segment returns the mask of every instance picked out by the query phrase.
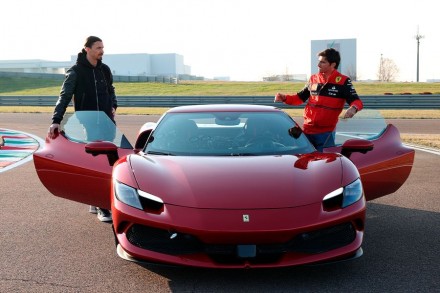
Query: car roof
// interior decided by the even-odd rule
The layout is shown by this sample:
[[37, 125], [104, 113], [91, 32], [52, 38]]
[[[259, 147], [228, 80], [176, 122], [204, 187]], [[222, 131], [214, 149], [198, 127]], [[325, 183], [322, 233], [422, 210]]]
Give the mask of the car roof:
[[196, 112], [244, 112], [278, 112], [282, 111], [278, 108], [273, 106], [260, 105], [242, 104], [206, 104], [202, 105], [198, 105], [180, 106], [169, 109], [166, 113], [175, 113]]

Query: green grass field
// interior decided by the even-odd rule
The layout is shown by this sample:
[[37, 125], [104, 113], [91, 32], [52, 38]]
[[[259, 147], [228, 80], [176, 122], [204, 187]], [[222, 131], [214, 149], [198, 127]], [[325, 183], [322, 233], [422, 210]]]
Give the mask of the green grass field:
[[[227, 95], [231, 96], [252, 95], [262, 96], [273, 95], [277, 92], [285, 92], [290, 93], [298, 91], [304, 86], [304, 82], [232, 82], [210, 81], [182, 81], [176, 84], [137, 82], [118, 82], [114, 84], [117, 95], [147, 95], [158, 96], [165, 95], [180, 96], [184, 95], [193, 96]], [[18, 78], [0, 77], [0, 95], [58, 95], [61, 87], [62, 80], [41, 79], [31, 78]], [[428, 92], [435, 94], [440, 94], [440, 83], [399, 83], [355, 82], [354, 85], [359, 95], [381, 95], [387, 93], [400, 94], [405, 93], [418, 94]]]

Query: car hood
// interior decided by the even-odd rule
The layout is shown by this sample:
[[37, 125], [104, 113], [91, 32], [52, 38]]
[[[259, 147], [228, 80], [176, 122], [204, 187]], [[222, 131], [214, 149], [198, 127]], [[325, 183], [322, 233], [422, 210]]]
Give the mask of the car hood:
[[241, 209], [281, 208], [302, 206], [322, 201], [323, 197], [341, 186], [342, 176], [341, 160], [340, 155], [315, 153], [301, 156], [288, 155], [278, 156], [228, 157], [195, 157], [175, 156], [131, 155], [129, 159], [139, 189], [159, 197], [167, 204], [196, 208]]

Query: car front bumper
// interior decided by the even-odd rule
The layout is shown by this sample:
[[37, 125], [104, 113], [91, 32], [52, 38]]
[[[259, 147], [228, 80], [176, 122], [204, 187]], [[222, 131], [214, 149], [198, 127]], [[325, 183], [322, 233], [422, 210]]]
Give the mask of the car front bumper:
[[115, 200], [113, 206], [113, 215], [114, 231], [118, 244], [118, 255], [127, 260], [213, 268], [283, 267], [332, 261], [349, 258], [358, 255], [363, 240], [365, 213], [365, 202], [363, 199], [344, 209], [331, 212], [324, 212], [320, 204], [315, 204], [301, 207], [280, 209], [242, 210], [193, 209], [184, 207], [170, 206], [160, 213], [149, 213], [135, 209]]

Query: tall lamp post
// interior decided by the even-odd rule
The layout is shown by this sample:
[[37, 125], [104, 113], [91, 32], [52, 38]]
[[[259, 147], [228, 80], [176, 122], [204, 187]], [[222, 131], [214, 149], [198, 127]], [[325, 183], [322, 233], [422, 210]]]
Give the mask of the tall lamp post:
[[417, 35], [415, 37], [417, 41], [417, 73], [416, 82], [419, 82], [419, 51], [420, 39], [424, 38], [424, 36], [419, 34], [419, 32], [417, 29]]

